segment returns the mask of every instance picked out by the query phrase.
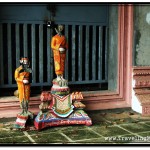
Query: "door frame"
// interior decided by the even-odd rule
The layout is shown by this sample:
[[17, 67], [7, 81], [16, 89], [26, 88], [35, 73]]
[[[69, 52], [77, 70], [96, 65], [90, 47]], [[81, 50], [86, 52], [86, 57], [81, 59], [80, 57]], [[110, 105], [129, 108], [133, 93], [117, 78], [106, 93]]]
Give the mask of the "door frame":
[[133, 39], [133, 5], [131, 4], [119, 4], [118, 7], [118, 70], [117, 87], [116, 91], [113, 92], [109, 91], [99, 92], [95, 92], [83, 93], [84, 99], [85, 100], [83, 100], [86, 105], [86, 109], [89, 110], [111, 109], [116, 108], [131, 107], [131, 103], [132, 81], [132, 47]]

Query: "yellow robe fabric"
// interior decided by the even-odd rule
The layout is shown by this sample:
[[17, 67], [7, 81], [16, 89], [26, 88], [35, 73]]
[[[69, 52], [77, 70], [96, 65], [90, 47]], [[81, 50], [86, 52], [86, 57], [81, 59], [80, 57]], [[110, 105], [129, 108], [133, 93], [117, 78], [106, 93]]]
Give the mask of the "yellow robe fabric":
[[19, 72], [22, 68], [22, 66], [18, 67], [15, 71], [15, 79], [17, 83], [18, 87], [19, 97], [20, 104], [24, 99], [25, 101], [29, 100], [30, 96], [30, 84], [24, 84], [23, 81], [24, 78], [29, 78], [30, 73], [28, 72], [23, 72], [19, 73]]
[[51, 42], [51, 47], [53, 51], [54, 58], [54, 62], [55, 70], [56, 75], [62, 75], [64, 72], [65, 64], [66, 52], [62, 53], [60, 53], [59, 48], [62, 47], [65, 49], [68, 49], [68, 44], [67, 44], [65, 36], [61, 35], [61, 36], [57, 34], [58, 35], [53, 36]]

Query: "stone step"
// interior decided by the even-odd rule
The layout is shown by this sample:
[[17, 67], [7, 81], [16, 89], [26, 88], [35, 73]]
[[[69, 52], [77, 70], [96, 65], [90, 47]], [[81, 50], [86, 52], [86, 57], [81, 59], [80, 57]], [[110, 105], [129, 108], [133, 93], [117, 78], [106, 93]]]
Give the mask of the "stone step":
[[[20, 113], [21, 112], [20, 105], [18, 98], [14, 96], [8, 96], [4, 97], [1, 97], [0, 100], [0, 118], [7, 117], [16, 117], [17, 113]], [[34, 97], [36, 96], [32, 97], [30, 97], [29, 107], [29, 111], [30, 111], [36, 114], [39, 112], [39, 108], [40, 102], [41, 104], [40, 97], [38, 96]]]
[[[21, 109], [19, 108], [12, 108], [14, 107], [10, 108], [0, 109], [0, 118], [12, 118], [17, 116], [17, 114], [21, 112]], [[37, 115], [39, 111], [39, 108], [35, 107], [37, 108], [29, 108], [29, 111], [33, 113], [35, 114], [33, 115]]]
[[[14, 101], [18, 102], [20, 100], [15, 96], [2, 96], [4, 97], [0, 97], [0, 102], [16, 102]], [[38, 95], [36, 96], [34, 96], [30, 97], [30, 100], [35, 101], [40, 101], [40, 96]]]
[[[1, 108], [10, 107], [16, 107], [16, 109], [19, 105], [20, 107], [20, 105], [19, 101], [15, 102], [17, 101], [12, 101], [10, 102], [0, 102], [0, 110]], [[29, 105], [30, 107], [38, 105], [39, 107], [40, 103], [40, 100], [39, 102], [37, 101], [30, 100]]]

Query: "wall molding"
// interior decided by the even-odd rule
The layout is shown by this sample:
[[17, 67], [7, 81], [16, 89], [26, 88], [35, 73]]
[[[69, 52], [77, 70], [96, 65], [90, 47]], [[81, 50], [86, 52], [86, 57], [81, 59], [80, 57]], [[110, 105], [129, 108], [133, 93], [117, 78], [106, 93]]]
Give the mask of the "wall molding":
[[118, 5], [118, 70], [117, 74], [118, 76], [117, 83], [117, 87], [116, 91], [111, 92], [111, 91], [98, 92], [94, 92], [90, 93], [91, 92], [86, 93], [86, 91], [83, 95], [85, 99], [83, 100], [86, 105], [87, 110], [92, 110], [107, 109], [118, 108], [127, 107], [131, 107], [132, 84], [132, 53], [133, 33], [133, 5], [129, 4]]

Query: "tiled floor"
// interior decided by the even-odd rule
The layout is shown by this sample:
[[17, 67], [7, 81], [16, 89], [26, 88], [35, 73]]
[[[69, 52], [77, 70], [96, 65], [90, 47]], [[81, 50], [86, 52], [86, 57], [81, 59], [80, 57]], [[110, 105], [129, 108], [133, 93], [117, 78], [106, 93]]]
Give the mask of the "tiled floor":
[[98, 145], [105, 144], [128, 144], [145, 143], [150, 144], [150, 117], [142, 117], [139, 113], [134, 112], [130, 109], [114, 109], [116, 110], [94, 111], [88, 112], [89, 116], [92, 118], [93, 124], [92, 126], [85, 126], [81, 125], [67, 126], [52, 127], [46, 128], [40, 131], [35, 130], [34, 126], [32, 124], [23, 130], [17, 130], [12, 127], [14, 123], [16, 118], [12, 118], [8, 119], [6, 118], [0, 119], [0, 144], [43, 144], [71, 144], [100, 144]]

